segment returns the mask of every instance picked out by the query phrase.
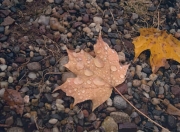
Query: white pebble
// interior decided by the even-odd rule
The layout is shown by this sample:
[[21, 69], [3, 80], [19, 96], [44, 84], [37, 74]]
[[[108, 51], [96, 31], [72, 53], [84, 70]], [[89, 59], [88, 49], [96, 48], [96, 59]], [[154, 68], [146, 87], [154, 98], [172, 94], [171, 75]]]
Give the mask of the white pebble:
[[159, 77], [155, 74], [152, 74], [149, 76], [150, 80], [154, 81]]
[[0, 58], [0, 64], [5, 64], [6, 62], [4, 58]]
[[2, 98], [4, 96], [5, 88], [1, 88], [3, 89], [0, 89], [0, 97]]
[[9, 76], [8, 81], [9, 83], [13, 83], [13, 77], [11, 76]]
[[7, 69], [7, 65], [3, 64], [0, 64], [0, 67], [1, 71], [5, 71]]
[[113, 103], [111, 98], [109, 98], [106, 102], [108, 106], [112, 106]]
[[33, 80], [37, 78], [37, 76], [34, 72], [30, 72], [28, 75], [29, 78]]
[[6, 73], [4, 72], [0, 72], [0, 77], [5, 77], [6, 75]]
[[7, 88], [8, 86], [8, 82], [4, 81], [0, 82], [0, 87], [3, 88]]
[[50, 119], [49, 122], [51, 124], [56, 124], [58, 120], [54, 118], [52, 119]]
[[99, 24], [101, 25], [103, 21], [101, 17], [94, 17], [93, 19], [94, 23]]

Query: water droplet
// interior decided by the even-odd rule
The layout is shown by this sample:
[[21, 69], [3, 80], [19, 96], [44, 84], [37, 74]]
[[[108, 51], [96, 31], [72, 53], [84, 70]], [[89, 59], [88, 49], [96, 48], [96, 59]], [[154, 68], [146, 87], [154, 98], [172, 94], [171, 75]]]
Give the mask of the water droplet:
[[110, 67], [112, 71], [116, 71], [117, 69], [117, 67], [116, 66], [112, 66]]
[[71, 89], [70, 91], [69, 89], [69, 93], [72, 93]]
[[96, 51], [98, 52], [96, 53], [101, 53], [101, 49], [100, 49]]
[[80, 95], [80, 93], [77, 94]]
[[90, 61], [87, 61], [87, 63], [90, 63]]
[[91, 84], [91, 81], [89, 80], [86, 82], [89, 84]]
[[75, 88], [74, 91], [77, 91], [77, 88]]
[[74, 52], [71, 54], [75, 57], [77, 57], [77, 53], [75, 52]]
[[74, 83], [77, 84], [82, 84], [83, 82], [83, 80], [77, 77], [77, 78], [74, 79]]
[[96, 57], [94, 60], [94, 62], [95, 66], [100, 68], [104, 66], [104, 65], [103, 61], [99, 58]]
[[106, 45], [105, 48], [106, 51], [108, 49]]
[[93, 72], [91, 70], [87, 69], [85, 69], [84, 72], [85, 75], [88, 76], [92, 76], [93, 74]]
[[120, 75], [120, 78], [124, 78], [125, 76], [124, 75]]
[[85, 90], [82, 90], [82, 93], [85, 93]]
[[98, 78], [95, 78], [93, 81], [94, 84], [100, 86], [104, 85], [105, 83], [102, 79]]
[[78, 62], [76, 66], [77, 70], [82, 70], [84, 68], [84, 64], [82, 62]]

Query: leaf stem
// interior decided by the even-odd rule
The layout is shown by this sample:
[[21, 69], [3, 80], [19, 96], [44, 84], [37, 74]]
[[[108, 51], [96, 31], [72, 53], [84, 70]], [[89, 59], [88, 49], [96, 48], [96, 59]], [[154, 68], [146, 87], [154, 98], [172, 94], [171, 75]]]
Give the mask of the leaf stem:
[[139, 113], [145, 117], [150, 121], [161, 128], [163, 129], [161, 130], [166, 130], [166, 132], [170, 132], [170, 131], [159, 124], [151, 119], [142, 112], [136, 108], [133, 104], [124, 97], [124, 95], [120, 94], [122, 93], [118, 91], [116, 87], [113, 87], [118, 94], [130, 105]]

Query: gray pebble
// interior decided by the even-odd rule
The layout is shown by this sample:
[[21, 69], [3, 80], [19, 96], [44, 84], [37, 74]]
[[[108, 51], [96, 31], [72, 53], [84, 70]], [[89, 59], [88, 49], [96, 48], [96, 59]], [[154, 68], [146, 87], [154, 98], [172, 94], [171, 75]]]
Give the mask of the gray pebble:
[[118, 95], [114, 97], [113, 102], [114, 107], [116, 107], [118, 109], [123, 109], [127, 108], [127, 102], [120, 96]]

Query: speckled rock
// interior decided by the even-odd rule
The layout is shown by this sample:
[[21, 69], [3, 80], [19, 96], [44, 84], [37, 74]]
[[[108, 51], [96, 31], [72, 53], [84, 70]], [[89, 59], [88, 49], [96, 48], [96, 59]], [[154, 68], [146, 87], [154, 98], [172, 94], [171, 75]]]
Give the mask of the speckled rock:
[[123, 112], [111, 112], [110, 115], [114, 120], [116, 123], [126, 123], [131, 121], [130, 118], [131, 117], [127, 114]]
[[127, 102], [120, 96], [118, 95], [114, 97], [113, 102], [114, 107], [116, 107], [118, 109], [125, 109], [127, 106]]
[[104, 130], [106, 132], [118, 132], [118, 126], [116, 122], [115, 122], [113, 118], [108, 116], [108, 117], [105, 118], [101, 126]]

